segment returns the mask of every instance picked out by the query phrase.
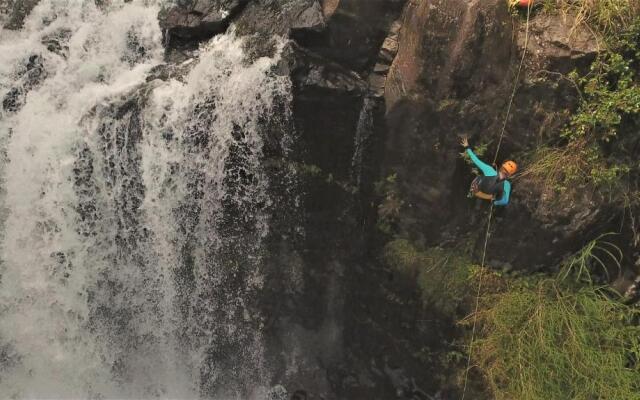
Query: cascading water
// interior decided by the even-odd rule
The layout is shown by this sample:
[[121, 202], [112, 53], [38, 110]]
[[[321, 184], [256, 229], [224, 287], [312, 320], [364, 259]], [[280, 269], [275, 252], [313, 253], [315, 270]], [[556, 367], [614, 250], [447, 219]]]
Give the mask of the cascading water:
[[[151, 1], [111, 2], [98, 8], [94, 1], [66, 0], [42, 0], [27, 18], [21, 31], [0, 31], [0, 97], [3, 103], [0, 118], [1, 225], [0, 306], [0, 393], [6, 398], [251, 398], [269, 383], [261, 334], [262, 320], [255, 303], [262, 284], [262, 243], [269, 231], [269, 178], [263, 169], [265, 132], [274, 128], [273, 109], [286, 112], [290, 94], [290, 81], [274, 72], [278, 57], [248, 60], [243, 51], [243, 41], [228, 32], [200, 48], [198, 57], [178, 66], [177, 78], [165, 80], [153, 79], [152, 69], [163, 62], [162, 36], [157, 23], [158, 6]], [[278, 140], [280, 152], [286, 153], [287, 134]]]
[[351, 179], [356, 188], [360, 189], [362, 184], [364, 156], [366, 153], [366, 147], [368, 146], [372, 136], [374, 123], [373, 118], [373, 111], [376, 104], [376, 99], [369, 97], [365, 97], [363, 103], [358, 120], [354, 144], [354, 148], [351, 165]]

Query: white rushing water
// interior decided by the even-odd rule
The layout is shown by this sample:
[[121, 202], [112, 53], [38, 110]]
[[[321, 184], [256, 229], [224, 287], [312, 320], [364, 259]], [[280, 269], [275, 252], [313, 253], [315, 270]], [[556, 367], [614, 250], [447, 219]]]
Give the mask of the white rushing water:
[[163, 63], [162, 37], [157, 20], [159, 6], [151, 1], [112, 2], [100, 9], [94, 1], [44, 0], [29, 14], [22, 31], [0, 31], [0, 99], [4, 100], [0, 118], [0, 206], [0, 392], [2, 398], [247, 398], [268, 383], [260, 331], [261, 319], [252, 304], [262, 285], [260, 266], [261, 243], [269, 230], [269, 181], [262, 168], [264, 127], [275, 107], [289, 99], [290, 82], [272, 72], [278, 57], [247, 61], [240, 39], [228, 32], [201, 47], [198, 58], [186, 62], [177, 79], [146, 81], [153, 67]]

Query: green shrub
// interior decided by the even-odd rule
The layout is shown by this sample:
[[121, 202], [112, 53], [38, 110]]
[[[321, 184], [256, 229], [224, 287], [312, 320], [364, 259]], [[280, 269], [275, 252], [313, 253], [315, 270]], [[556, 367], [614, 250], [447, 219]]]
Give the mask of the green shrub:
[[640, 355], [640, 329], [632, 322], [638, 311], [611, 300], [594, 287], [572, 290], [560, 287], [554, 279], [543, 279], [534, 284], [520, 284], [501, 294], [487, 296], [482, 299], [482, 310], [476, 315], [480, 327], [479, 338], [474, 344], [473, 358], [488, 382], [495, 399], [541, 400], [562, 399], [587, 400], [605, 399], [628, 400], [640, 398], [640, 373], [637, 362]]
[[397, 180], [397, 174], [394, 173], [375, 183], [375, 192], [381, 199], [377, 209], [377, 215], [378, 217], [376, 225], [381, 232], [388, 234], [392, 234], [398, 223], [399, 218], [404, 202], [400, 196], [399, 186]]
[[420, 289], [423, 302], [427, 305], [431, 305], [445, 314], [454, 314], [469, 292], [470, 286], [471, 262], [469, 258], [454, 251], [449, 251], [439, 248], [430, 248], [424, 254], [424, 262], [418, 276], [418, 286]]
[[443, 313], [454, 313], [470, 291], [470, 278], [474, 271], [470, 260], [463, 253], [456, 250], [448, 250], [434, 247], [423, 251], [418, 249], [410, 242], [404, 239], [397, 239], [390, 242], [385, 246], [384, 257], [388, 265], [412, 279], [416, 279], [424, 305], [433, 307]]
[[640, 128], [640, 78], [636, 71], [640, 63], [640, 18], [631, 24], [620, 24], [620, 34], [607, 37], [607, 50], [602, 52], [592, 64], [588, 73], [581, 76], [574, 71], [567, 77], [581, 89], [581, 101], [577, 111], [571, 116], [569, 124], [551, 144], [537, 148], [530, 159], [530, 165], [522, 176], [531, 178], [531, 182], [543, 185], [548, 190], [562, 191], [568, 188], [577, 188], [581, 190], [591, 186], [611, 199], [618, 202], [629, 195], [630, 183], [638, 179], [640, 170], [635, 152], [638, 142], [637, 132]]
[[610, 233], [606, 233], [589, 242], [579, 251], [573, 255], [565, 262], [561, 266], [561, 270], [559, 276], [559, 280], [565, 280], [570, 276], [574, 277], [576, 283], [582, 282], [589, 284], [593, 284], [593, 277], [594, 273], [600, 273], [606, 277], [608, 283], [610, 280], [609, 266], [615, 266], [616, 272], [621, 273], [621, 261], [623, 257], [623, 252], [617, 245], [605, 239], [615, 234]]
[[384, 250], [384, 256], [386, 263], [394, 269], [402, 273], [407, 276], [414, 276], [422, 267], [424, 257], [422, 253], [412, 245], [410, 241], [403, 239], [396, 239], [386, 244]]

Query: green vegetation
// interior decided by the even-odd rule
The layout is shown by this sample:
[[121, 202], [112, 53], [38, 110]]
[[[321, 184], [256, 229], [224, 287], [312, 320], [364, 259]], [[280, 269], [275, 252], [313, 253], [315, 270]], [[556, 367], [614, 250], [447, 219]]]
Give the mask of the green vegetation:
[[620, 27], [629, 25], [640, 11], [640, 3], [636, 0], [544, 0], [542, 3], [546, 12], [555, 12], [559, 11], [565, 14], [570, 14], [575, 17], [576, 24], [587, 24], [594, 30], [603, 34], [614, 34], [619, 31]]
[[594, 399], [640, 399], [640, 373], [637, 361], [640, 354], [640, 328], [632, 323], [638, 312], [609, 298], [596, 288], [588, 286], [580, 289], [570, 289], [561, 286], [554, 279], [542, 279], [533, 284], [518, 283], [503, 293], [482, 298], [483, 308], [476, 316], [481, 327], [480, 338], [475, 342], [474, 362], [478, 364], [496, 399], [540, 400], [557, 399], [589, 400]]
[[427, 306], [431, 306], [442, 313], [455, 315], [458, 307], [463, 301], [469, 292], [471, 280], [475, 271], [469, 258], [462, 252], [455, 250], [451, 251], [436, 247], [423, 250], [419, 250], [406, 239], [396, 239], [385, 245], [384, 256], [387, 264], [404, 275], [417, 280], [423, 303]]
[[611, 235], [603, 235], [589, 243], [581, 250], [568, 259], [557, 278], [534, 276], [512, 279], [504, 290], [484, 292], [478, 312], [464, 320], [463, 324], [471, 325], [476, 318], [480, 330], [474, 345], [473, 360], [486, 380], [495, 399], [543, 400], [552, 399], [573, 399], [580, 400], [603, 399], [640, 399], [640, 327], [637, 323], [640, 310], [623, 304], [602, 288], [593, 284], [592, 273], [614, 266], [619, 268], [622, 255], [618, 247], [606, 239]]
[[404, 203], [400, 196], [398, 183], [397, 180], [397, 174], [394, 173], [388, 176], [384, 179], [375, 183], [375, 191], [377, 195], [381, 197], [381, 201], [378, 206], [378, 210], [377, 228], [382, 232], [386, 234], [391, 234], [398, 221], [402, 207]]
[[294, 169], [297, 173], [306, 178], [311, 179], [317, 182], [319, 181], [331, 185], [335, 185], [345, 192], [351, 194], [356, 194], [359, 189], [349, 182], [335, 179], [332, 173], [328, 173], [318, 166], [314, 164], [310, 164], [291, 162], [289, 167]]
[[407, 276], [413, 276], [420, 272], [424, 258], [424, 255], [409, 241], [405, 239], [396, 239], [386, 244], [384, 250], [384, 256], [385, 260], [389, 266]]
[[593, 284], [592, 275], [600, 271], [606, 278], [607, 283], [610, 279], [609, 266], [614, 266], [618, 273], [621, 269], [621, 262], [623, 255], [622, 250], [615, 244], [604, 239], [613, 234], [604, 234], [591, 241], [578, 252], [567, 260], [561, 267], [561, 271], [559, 275], [560, 280], [566, 280], [570, 275], [574, 277], [576, 282], [583, 282], [589, 284]]
[[[595, 285], [593, 276], [620, 268], [621, 250], [612, 242], [613, 234], [605, 234], [595, 239], [566, 260], [555, 279], [546, 275], [523, 276], [507, 278], [471, 262], [464, 249], [420, 248], [405, 238], [392, 240], [384, 247], [384, 259], [387, 265], [409, 279], [416, 279], [424, 305], [454, 318], [472, 311], [478, 282], [483, 280], [479, 311], [463, 319], [460, 324], [470, 327], [476, 319], [479, 328], [473, 345], [472, 362], [487, 385], [487, 398], [529, 400], [568, 399], [584, 400], [607, 399], [640, 399], [640, 328], [637, 324], [640, 310], [623, 304], [601, 287]], [[441, 356], [443, 365], [464, 364], [464, 356], [455, 349]], [[418, 356], [433, 363], [432, 354], [426, 350]]]
[[606, 48], [592, 64], [588, 73], [581, 75], [576, 71], [567, 76], [580, 90], [581, 101], [577, 110], [572, 116], [568, 124], [555, 141], [538, 149], [531, 157], [530, 166], [524, 174], [543, 187], [562, 193], [568, 188], [581, 189], [594, 188], [613, 201], [627, 201], [638, 197], [634, 194], [640, 174], [640, 168], [635, 150], [640, 142], [636, 133], [640, 130], [640, 77], [637, 72], [640, 61], [640, 19], [627, 23], [639, 11], [636, 6], [624, 8], [605, 8], [612, 1], [596, 1], [592, 2], [571, 2], [572, 7], [592, 7], [584, 11], [585, 19], [603, 26], [603, 32], [613, 29], [610, 25], [617, 27], [615, 34], [604, 35]]

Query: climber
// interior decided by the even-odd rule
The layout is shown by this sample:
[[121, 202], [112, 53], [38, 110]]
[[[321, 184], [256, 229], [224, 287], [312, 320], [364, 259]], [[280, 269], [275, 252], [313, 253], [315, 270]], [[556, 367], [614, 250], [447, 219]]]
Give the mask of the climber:
[[507, 161], [503, 163], [499, 171], [481, 161], [469, 146], [468, 137], [461, 138], [460, 143], [473, 162], [481, 171], [484, 176], [479, 176], [472, 182], [470, 190], [470, 195], [487, 200], [492, 200], [494, 205], [499, 206], [506, 206], [509, 202], [511, 188], [511, 184], [507, 179], [517, 172], [517, 164], [513, 161]]

